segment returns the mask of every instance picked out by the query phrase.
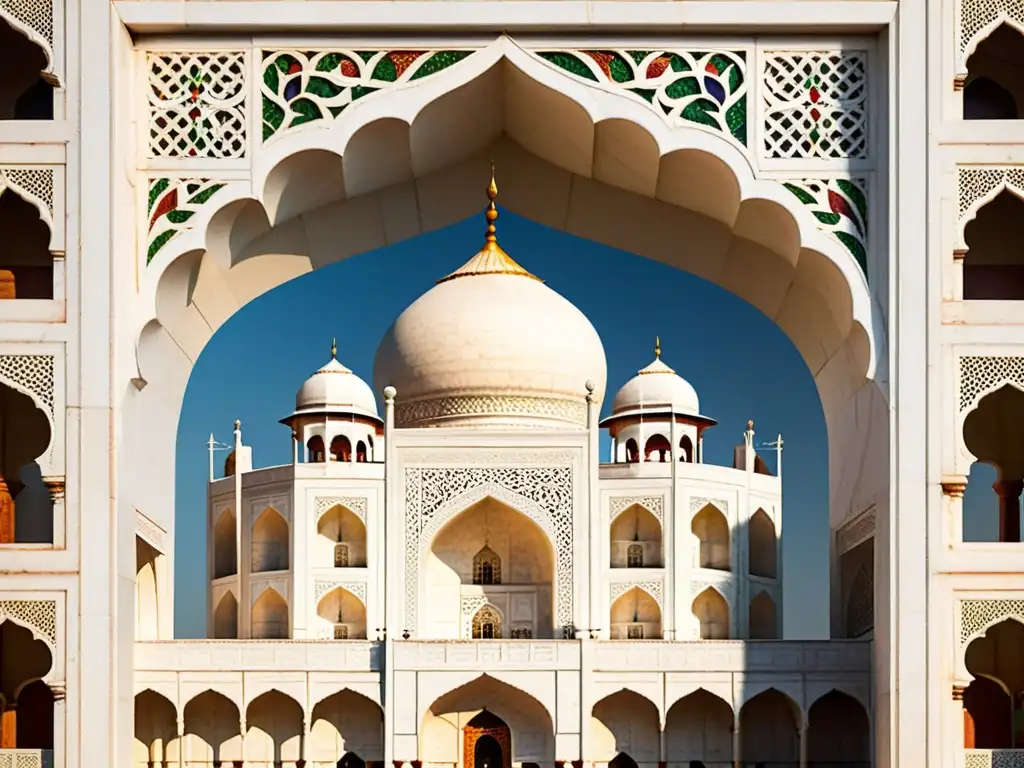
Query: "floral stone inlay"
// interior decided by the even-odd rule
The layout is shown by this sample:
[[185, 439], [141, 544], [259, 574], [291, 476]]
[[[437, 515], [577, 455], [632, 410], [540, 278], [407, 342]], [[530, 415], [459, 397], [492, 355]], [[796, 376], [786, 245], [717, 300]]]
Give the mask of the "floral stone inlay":
[[863, 179], [851, 179], [838, 178], [834, 179], [793, 180], [782, 184], [808, 207], [817, 220], [819, 228], [835, 236], [849, 251], [867, 275], [867, 202]]
[[160, 178], [151, 180], [148, 196], [148, 245], [146, 263], [149, 264], [159, 251], [181, 231], [187, 228], [188, 223], [203, 204], [204, 204], [226, 184], [205, 179], [180, 179]]
[[473, 50], [411, 51], [354, 51], [346, 50], [308, 51], [289, 50], [285, 51], [263, 51], [262, 104], [263, 136], [264, 142], [279, 132], [318, 120], [329, 120], [337, 117], [353, 102], [384, 88], [415, 81], [446, 69], [470, 56]]
[[699, 124], [729, 135], [745, 146], [747, 138], [746, 79], [745, 53], [736, 51], [640, 50], [549, 50], [536, 52], [539, 57], [576, 77], [628, 92], [650, 104], [671, 123], [687, 122]]

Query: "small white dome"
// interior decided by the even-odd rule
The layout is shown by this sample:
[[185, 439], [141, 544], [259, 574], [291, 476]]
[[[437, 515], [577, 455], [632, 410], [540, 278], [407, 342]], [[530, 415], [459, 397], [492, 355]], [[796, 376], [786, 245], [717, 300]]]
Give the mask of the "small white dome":
[[379, 420], [376, 402], [370, 386], [336, 359], [336, 348], [332, 348], [332, 359], [306, 380], [296, 394], [296, 415], [307, 413], [330, 413], [362, 415]]
[[497, 191], [493, 184], [488, 191], [492, 201], [487, 213], [489, 225], [485, 247], [457, 271], [438, 281], [437, 285], [408, 307], [388, 330], [378, 350], [374, 370], [375, 385], [397, 387], [395, 418], [397, 426], [414, 427], [436, 426], [573, 427], [587, 426], [587, 380], [593, 382], [595, 403], [601, 404], [607, 376], [605, 353], [598, 332], [580, 310], [514, 261], [497, 243], [493, 221], [498, 217], [493, 201]]
[[696, 417], [700, 416], [698, 395], [692, 385], [680, 376], [660, 359], [660, 342], [656, 346], [656, 356], [653, 362], [641, 370], [616, 393], [612, 407], [612, 416], [623, 415], [627, 413], [655, 410]]

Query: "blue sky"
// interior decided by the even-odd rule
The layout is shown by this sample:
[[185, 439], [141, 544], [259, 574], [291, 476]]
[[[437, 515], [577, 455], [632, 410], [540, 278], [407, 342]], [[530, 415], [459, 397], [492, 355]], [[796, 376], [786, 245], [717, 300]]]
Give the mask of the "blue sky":
[[[770, 442], [780, 431], [785, 439], [783, 493], [784, 632], [787, 638], [825, 638], [828, 633], [828, 468], [825, 424], [817, 392], [803, 360], [782, 331], [756, 309], [715, 285], [673, 268], [541, 226], [503, 211], [498, 232], [506, 251], [583, 311], [602, 337], [608, 361], [608, 391], [602, 416], [607, 414], [614, 391], [652, 358], [655, 335], [661, 338], [663, 359], [698, 390], [702, 412], [720, 423], [705, 436], [705, 461], [731, 465], [732, 447], [741, 441], [747, 419], [755, 419], [758, 443]], [[184, 400], [178, 434], [176, 493], [176, 637], [202, 637], [205, 632], [206, 591], [205, 587], [207, 440], [211, 431], [221, 443], [230, 442], [233, 420], [241, 418], [245, 442], [253, 447], [256, 467], [290, 462], [290, 432], [277, 421], [293, 409], [295, 391], [310, 374], [329, 360], [332, 337], [337, 337], [339, 360], [372, 384], [372, 362], [381, 337], [397, 315], [442, 276], [460, 266], [480, 247], [485, 223], [481, 215], [435, 233], [349, 259], [284, 284], [243, 308], [215, 334], [195, 365]], [[774, 470], [774, 450], [760, 450]], [[608, 457], [608, 438], [603, 435], [600, 457]]]

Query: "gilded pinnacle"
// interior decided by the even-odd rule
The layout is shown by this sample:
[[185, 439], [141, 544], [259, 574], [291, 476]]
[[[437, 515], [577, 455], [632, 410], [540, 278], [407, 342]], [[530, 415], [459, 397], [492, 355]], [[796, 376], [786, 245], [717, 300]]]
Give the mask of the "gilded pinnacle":
[[331, 355], [332, 359], [336, 359], [337, 355], [337, 351], [336, 338], [332, 338]]
[[660, 337], [656, 335], [655, 349], [655, 353], [656, 359], [660, 360], [661, 351], [660, 342]]

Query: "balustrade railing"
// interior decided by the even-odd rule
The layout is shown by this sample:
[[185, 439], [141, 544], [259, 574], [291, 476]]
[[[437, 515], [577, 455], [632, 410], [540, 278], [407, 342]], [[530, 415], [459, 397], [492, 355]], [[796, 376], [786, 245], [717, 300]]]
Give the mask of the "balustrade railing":
[[964, 768], [1024, 768], [1024, 749], [966, 749], [965, 753]]
[[37, 749], [0, 749], [0, 768], [53, 768], [53, 751]]

